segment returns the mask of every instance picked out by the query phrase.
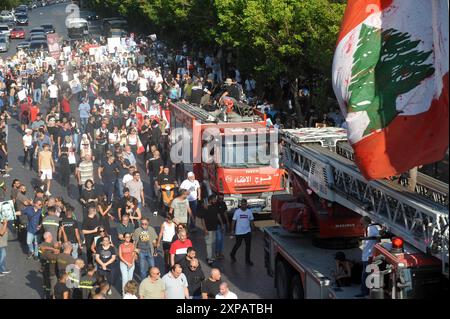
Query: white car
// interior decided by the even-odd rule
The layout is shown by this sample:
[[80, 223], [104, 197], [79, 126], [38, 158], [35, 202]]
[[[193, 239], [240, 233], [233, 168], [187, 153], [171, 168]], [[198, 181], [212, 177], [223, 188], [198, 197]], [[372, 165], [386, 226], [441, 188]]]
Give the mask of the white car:
[[7, 52], [9, 50], [9, 46], [10, 46], [9, 42], [7, 38], [3, 36], [0, 36], [0, 52]]
[[6, 10], [5, 10], [0, 13], [0, 20], [11, 20], [15, 21], [16, 18], [15, 17], [14, 13]]
[[0, 36], [5, 36], [9, 38], [10, 34], [10, 27], [6, 24], [0, 24]]

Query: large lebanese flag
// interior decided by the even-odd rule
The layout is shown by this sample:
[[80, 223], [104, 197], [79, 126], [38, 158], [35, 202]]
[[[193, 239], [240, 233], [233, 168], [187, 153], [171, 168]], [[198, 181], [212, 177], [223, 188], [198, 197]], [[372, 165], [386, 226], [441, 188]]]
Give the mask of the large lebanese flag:
[[333, 63], [333, 87], [348, 126], [348, 138], [354, 149], [356, 162], [362, 173], [368, 179], [379, 179], [399, 174], [417, 166], [442, 160], [449, 144], [448, 70], [449, 46], [448, 38], [449, 16], [448, 0], [349, 0], [341, 28]]

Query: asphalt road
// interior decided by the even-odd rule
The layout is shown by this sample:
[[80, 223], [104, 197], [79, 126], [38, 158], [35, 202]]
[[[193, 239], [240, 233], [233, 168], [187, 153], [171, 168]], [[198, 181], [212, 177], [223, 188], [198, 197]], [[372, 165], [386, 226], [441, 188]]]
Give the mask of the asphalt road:
[[[254, 235], [252, 245], [252, 259], [254, 263], [253, 267], [246, 266], [244, 262], [244, 245], [237, 254], [238, 261], [233, 264], [229, 261], [229, 253], [234, 243], [233, 239], [225, 238], [225, 259], [217, 262], [214, 266], [220, 268], [223, 274], [222, 279], [230, 283], [230, 289], [237, 294], [239, 298], [253, 299], [264, 298], [275, 298], [275, 290], [273, 286], [273, 279], [267, 276], [264, 264], [263, 235], [259, 230]], [[11, 274], [0, 278], [0, 299], [38, 299], [43, 297], [42, 282], [42, 275], [39, 271], [39, 262], [26, 260], [26, 247], [20, 244], [14, 232], [10, 230], [7, 252], [7, 266], [12, 270]], [[12, 119], [9, 124], [8, 148], [9, 152], [9, 164], [13, 169], [10, 173], [11, 177], [6, 178], [9, 191], [13, 178], [17, 178], [26, 185], [31, 193], [31, 182], [38, 177], [36, 172], [31, 172], [21, 164], [22, 154], [20, 127], [16, 120]], [[30, 12], [30, 25], [27, 29], [46, 23], [52, 23], [55, 27], [57, 33], [63, 36], [67, 36], [67, 31], [65, 27], [65, 3], [36, 9]], [[52, 196], [62, 196], [75, 207], [78, 220], [82, 220], [81, 207], [77, 200], [78, 194], [75, 178], [71, 176], [71, 184], [68, 190], [62, 187], [54, 180], [52, 187]], [[204, 260], [206, 255], [205, 241], [200, 231], [190, 237], [198, 250], [205, 276], [209, 273], [210, 269]], [[151, 219], [151, 223], [158, 231], [163, 219], [159, 216], [154, 217], [149, 209], [145, 207], [143, 214]], [[120, 274], [115, 283], [112, 298], [120, 298], [117, 288], [120, 288]], [[15, 45], [19, 40], [12, 40], [12, 49], [6, 54], [1, 54], [2, 57], [13, 55], [15, 51]], [[148, 190], [148, 186], [144, 176], [144, 187]], [[157, 258], [157, 265], [161, 265], [161, 258]], [[71, 109], [76, 109], [74, 104]], [[47, 107], [44, 102], [43, 108]]]

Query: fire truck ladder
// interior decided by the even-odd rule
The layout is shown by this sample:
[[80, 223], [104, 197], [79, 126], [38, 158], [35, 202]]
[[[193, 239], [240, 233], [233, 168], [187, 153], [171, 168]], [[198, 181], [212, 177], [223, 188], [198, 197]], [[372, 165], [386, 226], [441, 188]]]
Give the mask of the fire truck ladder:
[[[448, 192], [448, 184], [445, 183], [420, 172], [418, 172], [417, 183], [414, 191], [424, 197], [426, 197], [433, 201], [446, 207], [449, 203]], [[338, 142], [335, 149], [331, 149], [340, 155], [354, 162], [354, 154], [353, 149], [349, 143], [345, 142]], [[400, 184], [406, 187], [408, 186], [408, 178], [400, 178], [399, 181]]]
[[196, 118], [202, 122], [217, 122], [217, 119], [209, 113], [201, 108], [200, 107], [189, 104], [187, 103], [179, 102], [175, 104], [181, 109], [185, 111], [190, 114], [194, 115]]
[[[305, 137], [303, 129], [281, 131], [282, 139], [285, 143], [283, 150], [283, 161], [285, 166], [300, 177], [307, 181], [309, 185], [319, 196], [338, 203], [364, 216], [368, 216], [374, 221], [383, 225], [392, 233], [403, 238], [407, 242], [423, 252], [431, 254], [442, 261], [444, 275], [449, 276], [449, 258], [448, 254], [449, 238], [449, 218], [448, 207], [434, 200], [428, 196], [423, 196], [419, 193], [412, 192], [402, 185], [386, 180], [367, 181], [361, 174], [353, 161], [339, 153], [337, 145], [339, 141], [343, 141], [343, 132], [333, 128], [327, 128], [329, 133], [325, 134], [320, 129], [309, 129]], [[314, 135], [312, 130], [317, 130], [317, 136], [327, 137], [323, 140], [319, 137], [315, 139], [310, 137]], [[335, 129], [335, 135], [333, 138], [333, 132], [329, 129]]]

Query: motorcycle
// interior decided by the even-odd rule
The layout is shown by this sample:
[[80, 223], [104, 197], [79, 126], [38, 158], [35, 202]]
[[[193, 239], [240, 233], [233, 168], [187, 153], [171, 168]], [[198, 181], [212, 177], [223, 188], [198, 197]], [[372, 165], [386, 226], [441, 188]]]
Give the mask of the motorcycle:
[[162, 184], [160, 189], [162, 198], [163, 205], [168, 208], [170, 208], [170, 206], [175, 196], [175, 188], [176, 188], [175, 184]]

